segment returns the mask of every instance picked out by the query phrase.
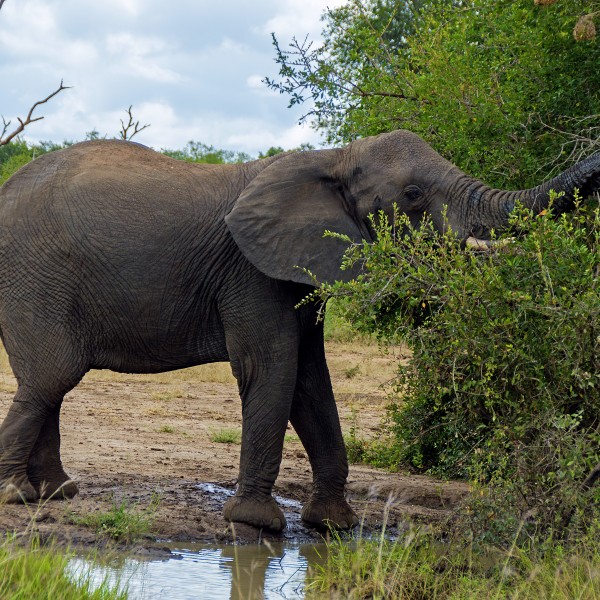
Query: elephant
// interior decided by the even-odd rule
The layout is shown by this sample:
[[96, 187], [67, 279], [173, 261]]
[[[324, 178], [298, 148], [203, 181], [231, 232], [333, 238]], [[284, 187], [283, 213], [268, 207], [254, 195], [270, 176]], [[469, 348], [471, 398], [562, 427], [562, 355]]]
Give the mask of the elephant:
[[63, 398], [91, 368], [131, 373], [156, 373], [217, 361], [229, 361], [238, 384], [242, 405], [242, 438], [237, 492], [223, 505], [224, 520], [280, 531], [287, 523], [271, 492], [279, 471], [286, 428], [291, 422], [308, 454], [313, 476], [312, 491], [301, 512], [307, 525], [352, 528], [358, 518], [344, 497], [348, 463], [324, 349], [323, 328], [316, 304], [300, 303], [314, 288], [315, 280], [329, 282], [354, 278], [361, 268], [339, 269], [347, 242], [322, 235], [326, 229], [342, 233], [355, 242], [375, 239], [369, 215], [381, 211], [391, 215], [395, 204], [416, 227], [427, 214], [438, 231], [450, 227], [460, 239], [489, 239], [492, 231], [504, 228], [517, 200], [536, 211], [548, 206], [550, 189], [564, 193], [554, 204], [555, 213], [571, 209], [576, 188], [584, 196], [600, 189], [600, 153], [588, 157], [556, 177], [532, 189], [511, 192], [493, 189], [462, 172], [413, 132], [400, 130], [354, 141], [345, 147], [286, 153], [241, 164], [207, 165], [177, 161], [136, 143], [113, 140], [88, 141], [44, 155], [23, 167], [0, 190], [0, 334], [19, 386], [0, 429], [0, 492], [5, 501], [29, 501], [51, 497], [70, 498], [79, 491], [61, 463], [59, 417]]

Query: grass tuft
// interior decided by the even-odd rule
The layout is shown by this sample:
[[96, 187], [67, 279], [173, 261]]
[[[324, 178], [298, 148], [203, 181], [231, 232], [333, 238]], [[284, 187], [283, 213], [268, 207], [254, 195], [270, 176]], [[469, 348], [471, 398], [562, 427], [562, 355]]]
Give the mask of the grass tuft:
[[173, 433], [175, 432], [175, 428], [173, 426], [169, 425], [162, 425], [157, 431], [160, 433]]
[[150, 533], [160, 500], [155, 494], [146, 508], [140, 508], [138, 503], [131, 504], [125, 499], [118, 503], [114, 500], [112, 508], [108, 511], [92, 513], [84, 515], [70, 514], [70, 520], [75, 524], [84, 526], [115, 541], [126, 544], [130, 544]]
[[211, 432], [209, 438], [211, 442], [219, 443], [241, 445], [241, 431], [236, 429], [227, 429], [227, 428]]

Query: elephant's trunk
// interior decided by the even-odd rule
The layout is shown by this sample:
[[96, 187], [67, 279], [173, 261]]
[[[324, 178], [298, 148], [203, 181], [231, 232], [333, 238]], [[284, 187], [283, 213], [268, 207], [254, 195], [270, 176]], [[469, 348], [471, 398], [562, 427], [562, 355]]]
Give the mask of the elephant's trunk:
[[531, 210], [539, 212], [548, 207], [550, 200], [550, 192], [563, 193], [561, 197], [555, 199], [552, 206], [554, 214], [560, 214], [573, 208], [576, 189], [582, 198], [600, 189], [600, 153], [596, 153], [581, 161], [554, 178], [534, 188], [515, 191], [507, 191], [491, 189], [477, 181], [468, 186], [469, 206], [471, 229], [467, 234], [480, 239], [487, 239], [492, 229], [499, 231], [506, 228], [509, 215], [514, 208], [517, 201], [523, 206]]

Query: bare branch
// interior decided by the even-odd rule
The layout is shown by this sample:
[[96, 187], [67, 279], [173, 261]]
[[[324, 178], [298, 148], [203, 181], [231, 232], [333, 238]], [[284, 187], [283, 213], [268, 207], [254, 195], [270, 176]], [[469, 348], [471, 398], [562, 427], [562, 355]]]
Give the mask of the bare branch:
[[132, 105], [127, 109], [128, 118], [128, 122], [126, 126], [123, 120], [121, 120], [121, 130], [119, 134], [120, 139], [126, 140], [130, 140], [137, 134], [150, 126], [150, 124], [146, 124], [140, 127], [140, 122], [134, 120], [132, 113]]
[[[11, 140], [21, 133], [29, 124], [43, 119], [43, 116], [33, 118], [33, 114], [36, 108], [41, 105], [46, 103], [55, 96], [65, 89], [70, 89], [69, 86], [64, 86], [62, 79], [60, 85], [55, 91], [48, 95], [45, 99], [35, 102], [24, 119], [18, 117], [19, 125], [14, 131], [7, 135], [6, 134], [7, 131], [11, 122], [6, 120], [2, 116], [3, 126], [2, 134], [0, 136], [0, 146], [8, 144]], [[0, 0], [0, 9], [2, 4], [5, 0]]]
[[1, 141], [4, 137], [10, 125], [11, 121], [6, 121], [6, 119], [2, 116], [3, 127], [2, 128], [2, 133], [0, 133], [0, 139]]
[[544, 128], [562, 139], [559, 154], [547, 163], [541, 166], [540, 170], [550, 167], [556, 170], [562, 169], [567, 165], [577, 162], [596, 151], [600, 149], [600, 114], [595, 114], [582, 117], [563, 117], [563, 122], [569, 129], [561, 129], [546, 123], [540, 118], [539, 121]]

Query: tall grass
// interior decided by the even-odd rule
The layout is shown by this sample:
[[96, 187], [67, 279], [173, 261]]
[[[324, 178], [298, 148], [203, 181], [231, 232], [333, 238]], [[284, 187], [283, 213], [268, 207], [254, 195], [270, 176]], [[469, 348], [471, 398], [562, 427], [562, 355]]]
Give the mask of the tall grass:
[[443, 542], [429, 533], [413, 531], [401, 540], [391, 541], [383, 534], [377, 539], [355, 539], [350, 542], [335, 535], [331, 543], [325, 565], [316, 569], [307, 585], [307, 598], [319, 598], [323, 597], [355, 600], [370, 599], [426, 600], [513, 599], [593, 600], [600, 599], [600, 546], [597, 541], [582, 543], [577, 549], [567, 552], [560, 545], [544, 548], [499, 550], [491, 547], [477, 549], [466, 540], [458, 537]]
[[98, 585], [93, 585], [90, 572], [85, 570], [76, 575], [69, 574], [68, 564], [72, 556], [69, 552], [53, 547], [42, 547], [35, 539], [26, 546], [17, 545], [14, 538], [7, 538], [0, 545], [0, 600], [126, 600], [128, 594], [105, 581]]

